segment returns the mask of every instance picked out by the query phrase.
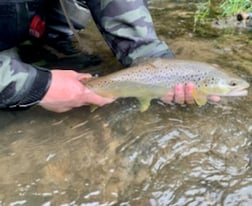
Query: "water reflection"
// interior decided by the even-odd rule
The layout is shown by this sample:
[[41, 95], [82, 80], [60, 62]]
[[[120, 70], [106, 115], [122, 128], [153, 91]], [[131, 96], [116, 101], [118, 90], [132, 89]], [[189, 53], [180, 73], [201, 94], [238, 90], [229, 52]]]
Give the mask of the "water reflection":
[[[121, 100], [90, 113], [88, 106], [63, 114], [55, 114], [36, 107], [22, 112], [1, 112], [0, 127], [1, 140], [0, 149], [0, 205], [65, 205], [107, 205], [178, 205], [252, 205], [251, 187], [252, 183], [251, 169], [252, 113], [251, 108], [252, 98], [250, 89], [248, 97], [222, 99], [221, 104], [210, 104], [200, 108], [195, 105], [190, 106], [166, 105], [154, 100], [149, 110], [143, 113], [138, 111], [139, 103], [134, 99]], [[213, 53], [209, 58], [209, 49], [204, 52], [198, 51], [207, 60], [212, 59], [219, 60], [219, 54]], [[241, 75], [251, 83], [251, 78], [247, 76], [245, 71], [236, 71]], [[187, 55], [182, 50], [181, 57]], [[187, 41], [192, 42], [185, 38], [183, 42]], [[176, 51], [177, 46], [172, 44]], [[198, 46], [204, 43], [199, 42]], [[204, 42], [209, 46], [209, 42]]]

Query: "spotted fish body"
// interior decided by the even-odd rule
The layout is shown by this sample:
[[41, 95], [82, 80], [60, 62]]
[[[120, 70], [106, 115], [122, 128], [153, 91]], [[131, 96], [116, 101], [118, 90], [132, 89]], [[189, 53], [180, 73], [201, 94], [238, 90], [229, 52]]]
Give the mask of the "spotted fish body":
[[140, 110], [145, 111], [149, 106], [151, 99], [164, 97], [166, 93], [170, 91], [179, 83], [185, 84], [190, 82], [194, 83], [196, 87], [193, 93], [194, 99], [199, 106], [206, 104], [207, 100], [207, 96], [211, 95], [228, 96], [232, 96], [247, 95], [245, 89], [249, 87], [249, 84], [245, 81], [237, 77], [234, 77], [209, 64], [201, 62], [183, 60], [167, 59], [153, 59], [153, 60], [101, 77], [91, 79], [84, 83], [89, 89], [102, 96], [107, 97], [119, 98], [126, 97], [135, 97], [139, 100], [141, 105]]

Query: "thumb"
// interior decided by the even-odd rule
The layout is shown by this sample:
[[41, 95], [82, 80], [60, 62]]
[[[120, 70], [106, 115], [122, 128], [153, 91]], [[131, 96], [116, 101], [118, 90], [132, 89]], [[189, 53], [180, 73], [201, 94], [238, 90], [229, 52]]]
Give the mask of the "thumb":
[[85, 80], [93, 77], [92, 76], [92, 75], [88, 73], [78, 73], [76, 77], [79, 81]]

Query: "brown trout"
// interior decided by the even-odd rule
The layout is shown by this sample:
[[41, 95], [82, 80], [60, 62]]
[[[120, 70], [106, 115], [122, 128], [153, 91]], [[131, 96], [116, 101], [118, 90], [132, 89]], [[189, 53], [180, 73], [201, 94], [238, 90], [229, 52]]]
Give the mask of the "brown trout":
[[147, 110], [152, 99], [164, 97], [166, 93], [170, 91], [179, 83], [185, 84], [191, 82], [195, 84], [195, 90], [193, 93], [193, 97], [196, 103], [201, 106], [207, 104], [207, 96], [211, 95], [226, 96], [242, 96], [247, 95], [246, 89], [250, 85], [245, 81], [233, 75], [234, 74], [229, 74], [212, 65], [206, 63], [194, 61], [171, 59], [160, 59], [158, 58], [132, 67], [115, 72], [105, 76], [90, 79], [84, 83], [89, 89], [102, 96], [107, 97], [119, 98], [130, 97], [136, 97], [140, 103], [140, 110], [143, 111]]

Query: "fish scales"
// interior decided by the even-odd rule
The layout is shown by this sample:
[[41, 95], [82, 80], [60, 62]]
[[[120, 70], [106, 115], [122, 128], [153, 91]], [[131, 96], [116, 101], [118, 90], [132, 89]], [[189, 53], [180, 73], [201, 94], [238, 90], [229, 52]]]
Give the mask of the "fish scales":
[[205, 78], [206, 75], [210, 73], [214, 69], [209, 65], [204, 63], [198, 62], [197, 63], [189, 61], [185, 62], [181, 60], [171, 60], [162, 59], [152, 62], [125, 69], [111, 74], [104, 77], [100, 77], [96, 79], [92, 79], [87, 85], [92, 87], [90, 88], [99, 88], [100, 86], [104, 86], [111, 83], [111, 81], [118, 81], [122, 82], [125, 81], [136, 82], [146, 84], [148, 81], [148, 84], [158, 84], [162, 83], [168, 88], [174, 86], [174, 83], [186, 83], [190, 81], [197, 83], [199, 83], [201, 79]]
[[207, 96], [211, 95], [230, 96], [235, 96], [244, 95], [244, 89], [248, 88], [249, 84], [245, 81], [216, 67], [206, 63], [194, 61], [169, 59], [159, 59], [159, 58], [125, 69], [121, 70], [105, 76], [91, 79], [84, 83], [90, 89], [100, 95], [107, 97], [119, 98], [122, 97], [134, 97], [138, 98], [141, 104], [141, 111], [148, 109], [151, 99], [163, 97], [166, 93], [170, 91], [179, 83], [185, 84], [191, 82], [195, 84], [196, 88], [194, 92], [194, 99], [198, 105], [204, 105], [207, 101]]

